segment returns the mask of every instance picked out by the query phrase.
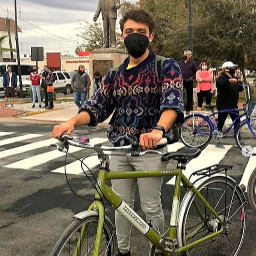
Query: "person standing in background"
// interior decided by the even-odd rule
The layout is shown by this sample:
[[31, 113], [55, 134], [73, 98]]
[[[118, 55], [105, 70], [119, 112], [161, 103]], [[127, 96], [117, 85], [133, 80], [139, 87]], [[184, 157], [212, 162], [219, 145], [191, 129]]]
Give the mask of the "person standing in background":
[[208, 62], [206, 60], [200, 63], [199, 69], [196, 73], [196, 77], [197, 85], [196, 90], [198, 101], [197, 111], [201, 111], [202, 106], [204, 98], [206, 99], [206, 104], [209, 105], [211, 104], [212, 94], [214, 92], [213, 79], [213, 73]]
[[17, 90], [16, 92], [17, 84], [17, 77], [16, 73], [12, 71], [12, 66], [10, 65], [7, 66], [7, 71], [4, 73], [3, 78], [3, 85], [5, 92], [5, 103], [4, 107], [7, 107], [8, 102], [8, 98], [11, 94], [11, 107], [14, 107], [14, 96], [17, 95]]
[[75, 103], [78, 107], [79, 108], [83, 105], [86, 99], [89, 95], [89, 91], [91, 82], [89, 76], [85, 71], [85, 69], [84, 65], [79, 65], [78, 72], [74, 74], [71, 80], [71, 86], [74, 92], [74, 101]]
[[[238, 109], [239, 92], [243, 91], [243, 87], [236, 77], [235, 76], [235, 68], [238, 66], [229, 61], [226, 62], [222, 64], [222, 72], [218, 78], [217, 77], [216, 84], [217, 90], [218, 92], [216, 102], [216, 106], [218, 111], [226, 109]], [[239, 114], [239, 111], [234, 110], [233, 112], [238, 114], [237, 115], [232, 113], [219, 113], [218, 116], [218, 131], [222, 132], [223, 127], [227, 117], [229, 115], [233, 121], [236, 119]], [[219, 148], [224, 148], [224, 147], [220, 141], [217, 141], [215, 146]], [[239, 119], [235, 121], [234, 126], [234, 130], [235, 130], [240, 121], [240, 119]]]
[[53, 109], [54, 105], [53, 104], [53, 99], [54, 85], [53, 87], [54, 79], [53, 74], [49, 68], [49, 67], [45, 65], [44, 67], [45, 71], [45, 73], [43, 77], [42, 75], [43, 82], [44, 80], [44, 85], [46, 88], [47, 95], [48, 101], [44, 101], [48, 103], [46, 109]]
[[193, 82], [196, 78], [196, 73], [198, 69], [197, 66], [196, 62], [191, 58], [192, 56], [192, 52], [189, 50], [185, 50], [184, 53], [184, 57], [183, 55], [182, 61], [179, 62], [179, 65], [182, 73], [183, 79], [183, 84], [184, 88], [186, 91], [186, 104], [185, 102], [186, 108], [186, 115], [190, 114], [190, 111], [193, 110]]
[[44, 65], [43, 70], [41, 77], [42, 79], [41, 83], [41, 87], [42, 87], [44, 91], [45, 105], [43, 108], [47, 108], [48, 106], [48, 97], [47, 90], [47, 86], [45, 82], [45, 79], [47, 75], [48, 71], [48, 69], [46, 65]]
[[94, 74], [94, 78], [93, 89], [93, 95], [100, 87], [100, 83], [101, 85], [102, 78], [99, 72], [97, 70]]
[[33, 98], [33, 103], [32, 108], [36, 107], [35, 106], [36, 97], [37, 97], [39, 105], [39, 108], [41, 108], [41, 104], [40, 85], [41, 74], [38, 73], [38, 68], [35, 66], [34, 65], [31, 74], [30, 73], [31, 86]]

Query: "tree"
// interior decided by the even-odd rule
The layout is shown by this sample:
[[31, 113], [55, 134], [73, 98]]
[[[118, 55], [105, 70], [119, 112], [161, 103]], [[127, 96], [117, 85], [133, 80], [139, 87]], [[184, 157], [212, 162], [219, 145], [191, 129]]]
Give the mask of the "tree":
[[[215, 66], [220, 65], [223, 61], [230, 60], [238, 64], [242, 67], [245, 65], [248, 68], [256, 65], [256, 53], [255, 48], [256, 28], [256, 0], [192, 0], [193, 21], [194, 57], [200, 60], [207, 59]], [[182, 55], [184, 49], [188, 48], [188, 1], [174, 0], [144, 0], [144, 8], [154, 15], [156, 21], [155, 38], [153, 42], [153, 46], [158, 49], [159, 54], [179, 60]], [[244, 57], [247, 53], [248, 59], [248, 63], [244, 63]]]

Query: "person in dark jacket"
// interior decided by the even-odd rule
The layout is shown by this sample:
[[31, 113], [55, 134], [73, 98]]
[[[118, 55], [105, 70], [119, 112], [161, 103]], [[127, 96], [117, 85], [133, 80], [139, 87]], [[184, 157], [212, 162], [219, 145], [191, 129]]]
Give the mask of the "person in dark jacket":
[[[47, 107], [45, 106], [46, 109], [53, 109], [54, 105], [53, 104], [53, 99], [54, 85], [53, 87], [54, 79], [53, 74], [49, 67], [45, 65], [44, 67], [45, 71], [44, 70], [45, 74], [42, 77], [43, 82], [45, 87], [46, 87], [46, 90], [48, 98], [48, 105]], [[45, 103], [46, 105], [46, 101], [45, 99]]]
[[184, 53], [184, 57], [183, 55], [182, 61], [179, 62], [179, 64], [182, 74], [183, 80], [183, 84], [184, 88], [186, 91], [186, 113], [187, 115], [190, 114], [190, 111], [193, 110], [193, 82], [196, 78], [196, 73], [198, 69], [197, 64], [192, 58], [192, 52], [188, 50], [185, 50]]
[[44, 65], [42, 74], [41, 87], [42, 87], [44, 91], [45, 105], [43, 108], [47, 108], [48, 106], [48, 99], [47, 86], [45, 82], [45, 78], [47, 77], [48, 71], [47, 65]]
[[3, 85], [5, 92], [5, 105], [3, 106], [7, 107], [8, 105], [7, 106], [8, 101], [8, 97], [11, 96], [11, 107], [14, 107], [14, 96], [17, 95], [16, 89], [17, 87], [17, 77], [16, 73], [12, 71], [12, 66], [8, 65], [7, 67], [7, 71], [4, 73], [3, 78]]
[[85, 71], [85, 69], [84, 65], [79, 65], [78, 72], [74, 74], [71, 80], [71, 85], [74, 92], [74, 101], [75, 103], [78, 107], [79, 108], [83, 105], [86, 99], [89, 95], [89, 91], [91, 82], [89, 76]]
[[[217, 94], [216, 105], [218, 111], [226, 109], [237, 109], [238, 107], [239, 91], [243, 91], [243, 87], [236, 77], [235, 76], [235, 69], [237, 65], [234, 64], [230, 61], [228, 61], [222, 64], [222, 72], [216, 81]], [[231, 118], [234, 121], [237, 116], [236, 114], [220, 113], [218, 115], [218, 129], [221, 133], [226, 119], [229, 114]], [[234, 124], [234, 130], [238, 124], [240, 120], [237, 120]], [[223, 146], [219, 143], [215, 146], [223, 148]], [[239, 110], [233, 112], [239, 114]]]

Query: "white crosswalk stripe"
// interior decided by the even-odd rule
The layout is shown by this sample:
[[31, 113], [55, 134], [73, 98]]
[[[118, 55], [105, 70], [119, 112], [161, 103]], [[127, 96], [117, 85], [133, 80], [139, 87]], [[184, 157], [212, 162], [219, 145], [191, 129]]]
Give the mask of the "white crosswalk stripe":
[[[37, 170], [41, 170], [43, 165], [48, 163], [49, 161], [53, 161], [59, 158], [63, 161], [63, 165], [48, 171], [54, 173], [64, 173], [64, 153], [57, 150], [47, 148], [49, 145], [57, 142], [55, 139], [47, 137], [42, 134], [17, 134], [13, 132], [6, 132], [0, 131], [0, 156], [1, 162], [5, 162], [4, 167], [12, 169]], [[225, 156], [233, 145], [225, 145], [225, 148], [216, 150], [214, 145], [210, 144], [203, 151], [200, 156], [190, 161], [187, 165], [184, 174], [188, 177], [195, 171], [211, 165], [218, 164]], [[250, 175], [256, 167], [256, 156], [251, 156], [246, 164], [241, 168], [244, 168], [244, 173], [240, 183], [247, 186]], [[66, 166], [66, 170], [68, 174], [81, 175], [83, 172], [81, 168], [81, 163], [79, 160], [75, 160]], [[92, 170], [99, 165], [98, 157], [95, 155], [84, 160], [84, 164], [88, 166]], [[176, 143], [168, 146], [168, 152], [175, 151], [184, 146], [182, 143]], [[103, 143], [107, 141], [107, 138], [95, 138], [90, 140], [91, 144]], [[70, 153], [74, 153], [83, 150], [82, 148], [70, 147]], [[21, 141], [24, 145], [15, 147], [15, 143], [17, 143]], [[167, 184], [174, 185], [174, 179], [171, 179]], [[7, 146], [12, 143], [12, 148]], [[21, 156], [26, 153], [26, 158]], [[84, 170], [87, 171], [87, 169], [84, 165]], [[12, 162], [15, 158], [17, 161]], [[8, 139], [4, 137], [8, 135]], [[22, 160], [17, 160], [18, 158]]]
[[19, 141], [22, 141], [35, 138], [42, 136], [44, 135], [36, 134], [25, 134], [27, 135], [23, 135], [11, 138], [1, 140], [0, 142], [0, 146], [7, 145], [13, 143], [15, 143]]
[[[9, 168], [13, 168], [18, 169], [16, 168], [25, 169], [31, 169], [51, 160], [55, 159], [59, 157], [63, 157], [64, 155], [64, 153], [57, 150], [51, 150], [48, 152], [44, 153], [30, 157], [10, 164], [3, 167]], [[97, 139], [92, 139], [91, 142], [93, 144], [101, 143], [107, 141], [107, 140], [105, 137], [104, 139], [96, 138]], [[83, 150], [82, 148], [72, 147], [70, 147], [69, 152], [72, 153], [74, 153]]]

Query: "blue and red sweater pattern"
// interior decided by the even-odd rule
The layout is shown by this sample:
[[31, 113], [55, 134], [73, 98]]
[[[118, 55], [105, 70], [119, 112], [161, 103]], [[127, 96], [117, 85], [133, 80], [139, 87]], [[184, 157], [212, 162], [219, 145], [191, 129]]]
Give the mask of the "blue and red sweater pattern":
[[178, 113], [178, 117], [174, 125], [179, 125], [183, 120], [183, 94], [182, 75], [178, 63], [170, 58], [165, 58], [161, 72], [161, 76], [157, 79], [155, 72], [155, 54], [150, 52], [149, 56], [142, 62], [138, 65], [130, 69], [126, 69], [129, 62], [129, 57], [123, 62], [117, 71], [112, 81], [110, 70], [103, 80], [100, 88], [92, 97], [89, 101], [85, 102], [83, 107], [78, 112], [85, 111], [90, 115], [90, 125], [93, 126], [107, 119], [115, 109], [115, 113], [111, 121], [111, 126], [108, 131], [108, 139], [112, 142], [114, 146], [128, 145], [132, 141], [138, 141], [140, 134], [150, 132], [159, 120], [161, 113], [167, 109], [173, 109]]

